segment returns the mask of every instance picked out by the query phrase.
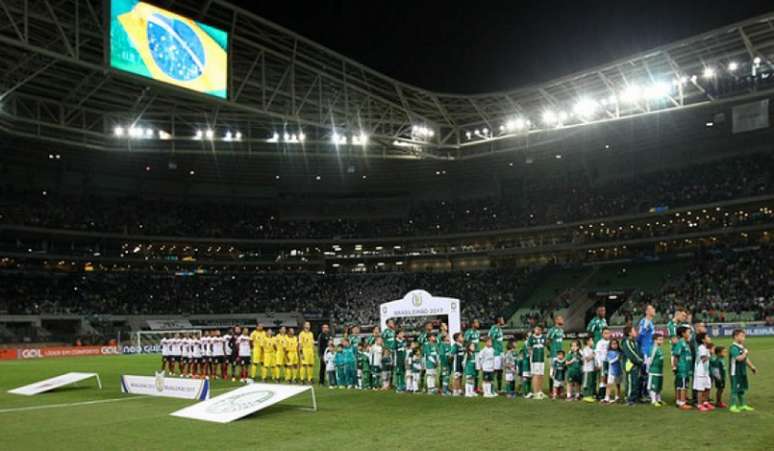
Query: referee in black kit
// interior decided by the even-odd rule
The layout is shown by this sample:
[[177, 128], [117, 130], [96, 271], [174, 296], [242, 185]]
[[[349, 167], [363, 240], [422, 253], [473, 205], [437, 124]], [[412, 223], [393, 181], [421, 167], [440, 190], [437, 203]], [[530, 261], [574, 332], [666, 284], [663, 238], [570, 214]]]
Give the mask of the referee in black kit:
[[325, 383], [325, 379], [326, 373], [325, 369], [324, 356], [325, 351], [331, 338], [329, 334], [329, 328], [328, 324], [323, 324], [320, 333], [318, 337], [318, 352], [319, 372], [318, 383], [322, 385]]

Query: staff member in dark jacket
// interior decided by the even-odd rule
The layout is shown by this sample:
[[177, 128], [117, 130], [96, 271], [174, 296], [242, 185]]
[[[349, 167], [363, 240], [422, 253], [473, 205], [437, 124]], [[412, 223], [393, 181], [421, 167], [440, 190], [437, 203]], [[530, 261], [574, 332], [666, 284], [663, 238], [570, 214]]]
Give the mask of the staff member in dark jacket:
[[626, 361], [624, 366], [627, 377], [627, 381], [626, 385], [627, 389], [626, 396], [628, 405], [633, 405], [639, 401], [640, 397], [640, 375], [645, 362], [644, 358], [637, 343], [637, 330], [631, 325], [625, 328], [624, 332], [626, 337], [622, 344], [622, 348]]
[[326, 373], [325, 369], [324, 356], [325, 351], [331, 338], [329, 334], [329, 328], [328, 324], [323, 324], [321, 331], [318, 337], [318, 355], [319, 369], [318, 384], [324, 384], [325, 380]]

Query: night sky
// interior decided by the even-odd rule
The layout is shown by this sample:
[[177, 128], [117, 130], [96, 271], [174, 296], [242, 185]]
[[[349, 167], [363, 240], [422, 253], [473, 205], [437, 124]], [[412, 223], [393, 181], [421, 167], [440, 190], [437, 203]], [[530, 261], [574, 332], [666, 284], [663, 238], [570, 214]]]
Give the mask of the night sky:
[[314, 2], [294, 0], [276, 1], [251, 1], [235, 2], [259, 15], [392, 77], [421, 87], [443, 92], [472, 93], [514, 88], [555, 78], [774, 10], [772, 0], [572, 1], [533, 1], [523, 0], [470, 2], [319, 0]]

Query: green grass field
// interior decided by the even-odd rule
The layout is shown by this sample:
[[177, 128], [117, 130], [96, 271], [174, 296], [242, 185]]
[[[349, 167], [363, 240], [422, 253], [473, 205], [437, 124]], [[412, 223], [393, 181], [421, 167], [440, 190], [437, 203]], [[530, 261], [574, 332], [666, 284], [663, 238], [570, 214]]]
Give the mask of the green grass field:
[[[629, 407], [624, 405], [606, 406], [577, 402], [498, 399], [474, 399], [317, 388], [319, 411], [315, 413], [293, 408], [308, 403], [308, 398], [290, 399], [247, 418], [225, 425], [172, 417], [168, 414], [194, 401], [124, 395], [120, 393], [119, 374], [154, 374], [159, 356], [88, 357], [0, 362], [0, 450], [93, 450], [134, 449], [138, 450], [259, 449], [301, 449], [305, 450], [369, 448], [374, 449], [564, 449], [581, 450], [604, 449], [694, 449], [707, 446], [717, 449], [761, 450], [774, 448], [774, 338], [749, 338], [751, 357], [761, 371], [751, 378], [750, 404], [757, 408], [757, 412], [734, 414], [722, 410], [709, 413], [679, 411], [673, 407], [655, 408], [648, 405]], [[98, 391], [93, 381], [32, 397], [8, 394], [6, 390], [70, 371], [99, 372], [105, 388]], [[216, 381], [214, 396], [238, 385]], [[664, 400], [673, 401], [673, 391], [667, 388]], [[670, 378], [664, 386], [672, 387]]]

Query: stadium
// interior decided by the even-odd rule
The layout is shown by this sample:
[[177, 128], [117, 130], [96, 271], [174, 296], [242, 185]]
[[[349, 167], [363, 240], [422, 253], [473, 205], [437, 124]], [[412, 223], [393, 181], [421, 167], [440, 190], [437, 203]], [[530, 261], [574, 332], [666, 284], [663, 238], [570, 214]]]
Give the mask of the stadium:
[[0, 0], [0, 321], [0, 448], [5, 449], [349, 449], [373, 446], [396, 449], [549, 448], [771, 449], [774, 438], [774, 137], [771, 121], [774, 89], [774, 12], [753, 15], [639, 52], [506, 89], [454, 94], [405, 82], [262, 17], [258, 5], [217, 0]]

